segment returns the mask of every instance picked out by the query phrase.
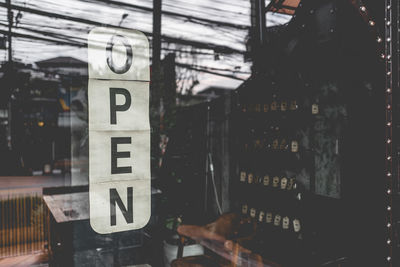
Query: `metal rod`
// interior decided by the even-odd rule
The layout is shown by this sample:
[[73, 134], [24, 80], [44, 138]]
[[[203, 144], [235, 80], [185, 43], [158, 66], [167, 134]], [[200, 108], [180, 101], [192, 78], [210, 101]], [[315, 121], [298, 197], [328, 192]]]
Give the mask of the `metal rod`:
[[8, 21], [8, 33], [9, 31], [8, 38], [8, 62], [11, 63], [12, 63], [12, 33], [13, 17], [13, 13], [11, 7], [11, 0], [6, 0], [7, 7]]

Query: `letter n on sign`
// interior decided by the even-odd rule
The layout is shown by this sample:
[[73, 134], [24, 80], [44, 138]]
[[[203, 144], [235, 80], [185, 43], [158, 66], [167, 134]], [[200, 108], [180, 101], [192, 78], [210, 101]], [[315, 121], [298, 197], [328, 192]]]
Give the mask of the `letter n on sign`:
[[89, 188], [90, 222], [92, 228], [98, 233], [102, 234], [139, 229], [146, 225], [151, 215], [150, 147], [149, 100], [149, 42], [145, 35], [138, 31], [98, 27], [91, 30], [88, 36], [88, 46], [89, 80], [88, 84], [89, 118]]

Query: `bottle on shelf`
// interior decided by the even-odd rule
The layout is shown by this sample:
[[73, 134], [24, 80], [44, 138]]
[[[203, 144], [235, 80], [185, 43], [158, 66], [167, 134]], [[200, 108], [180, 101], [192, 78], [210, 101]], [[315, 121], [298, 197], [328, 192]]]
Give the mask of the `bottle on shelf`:
[[277, 112], [279, 108], [279, 106], [277, 96], [276, 94], [273, 94], [272, 99], [270, 106], [270, 111], [273, 112]]
[[247, 113], [248, 109], [248, 104], [246, 103], [241, 103], [240, 106], [242, 114], [243, 113]]
[[283, 113], [287, 111], [288, 111], [288, 104], [287, 100], [282, 99], [280, 103], [280, 111]]
[[290, 102], [289, 106], [289, 110], [290, 112], [294, 112], [298, 110], [299, 106], [298, 105], [298, 101], [295, 99], [291, 99]]
[[239, 172], [238, 184], [237, 193], [238, 197], [238, 201], [240, 204], [240, 209], [243, 209], [243, 205], [246, 203], [247, 203], [246, 197], [247, 193], [247, 168], [244, 168], [243, 164]]
[[290, 191], [294, 189], [293, 187], [295, 186], [295, 178], [290, 178], [288, 179], [287, 190]]
[[254, 105], [254, 112], [259, 114], [260, 113], [262, 112], [261, 105], [262, 104], [258, 103]]
[[270, 104], [268, 103], [263, 103], [262, 106], [264, 114], [268, 113], [270, 110]]
[[280, 181], [280, 188], [282, 191], [286, 191], [287, 190], [288, 182], [288, 178], [287, 180], [286, 176], [283, 176]]
[[246, 184], [247, 178], [247, 173], [245, 169], [242, 169], [240, 172], [239, 176], [239, 180], [241, 184]]
[[246, 200], [248, 204], [248, 210], [250, 218], [254, 220], [256, 219], [258, 202], [257, 199], [257, 194], [254, 193], [257, 191], [257, 180], [258, 176], [253, 170], [255, 169], [253, 169], [248, 173], [247, 182], [247, 189]]
[[311, 107], [311, 114], [314, 115], [314, 116], [319, 114], [320, 112], [320, 104], [319, 97], [315, 97], [312, 102]]
[[270, 200], [269, 198], [271, 193], [271, 189], [272, 183], [271, 178], [269, 174], [265, 173], [262, 178], [262, 183], [260, 187], [262, 190], [261, 196], [263, 208], [265, 208], [265, 204], [266, 206]]
[[249, 211], [248, 204], [245, 202], [244, 201], [241, 205], [241, 214], [246, 217], [248, 216], [248, 209]]
[[296, 153], [299, 152], [299, 144], [297, 140], [296, 139], [292, 139], [290, 145], [290, 150], [292, 153]]
[[278, 175], [274, 175], [272, 179], [272, 187], [274, 191], [278, 189], [278, 187], [279, 189], [280, 179]]

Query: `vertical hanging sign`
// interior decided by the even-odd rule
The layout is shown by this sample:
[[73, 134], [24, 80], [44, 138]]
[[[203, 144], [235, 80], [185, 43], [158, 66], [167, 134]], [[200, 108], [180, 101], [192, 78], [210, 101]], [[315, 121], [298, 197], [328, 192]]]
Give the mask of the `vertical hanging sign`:
[[88, 51], [89, 73], [88, 91], [89, 111], [89, 182], [90, 224], [95, 232], [102, 234], [139, 229], [146, 225], [150, 217], [151, 186], [150, 171], [150, 135], [149, 112], [149, 42], [145, 35], [139, 31], [99, 27], [91, 30], [88, 36]]

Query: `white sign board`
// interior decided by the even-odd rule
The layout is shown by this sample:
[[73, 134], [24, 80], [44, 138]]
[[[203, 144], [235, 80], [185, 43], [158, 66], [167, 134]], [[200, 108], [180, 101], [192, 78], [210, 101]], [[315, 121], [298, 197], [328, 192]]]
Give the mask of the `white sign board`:
[[88, 37], [89, 82], [88, 86], [89, 120], [89, 182], [90, 224], [95, 232], [102, 234], [139, 229], [146, 225], [151, 215], [150, 141], [149, 104], [149, 42], [145, 35], [138, 31], [98, 27], [91, 30]]

